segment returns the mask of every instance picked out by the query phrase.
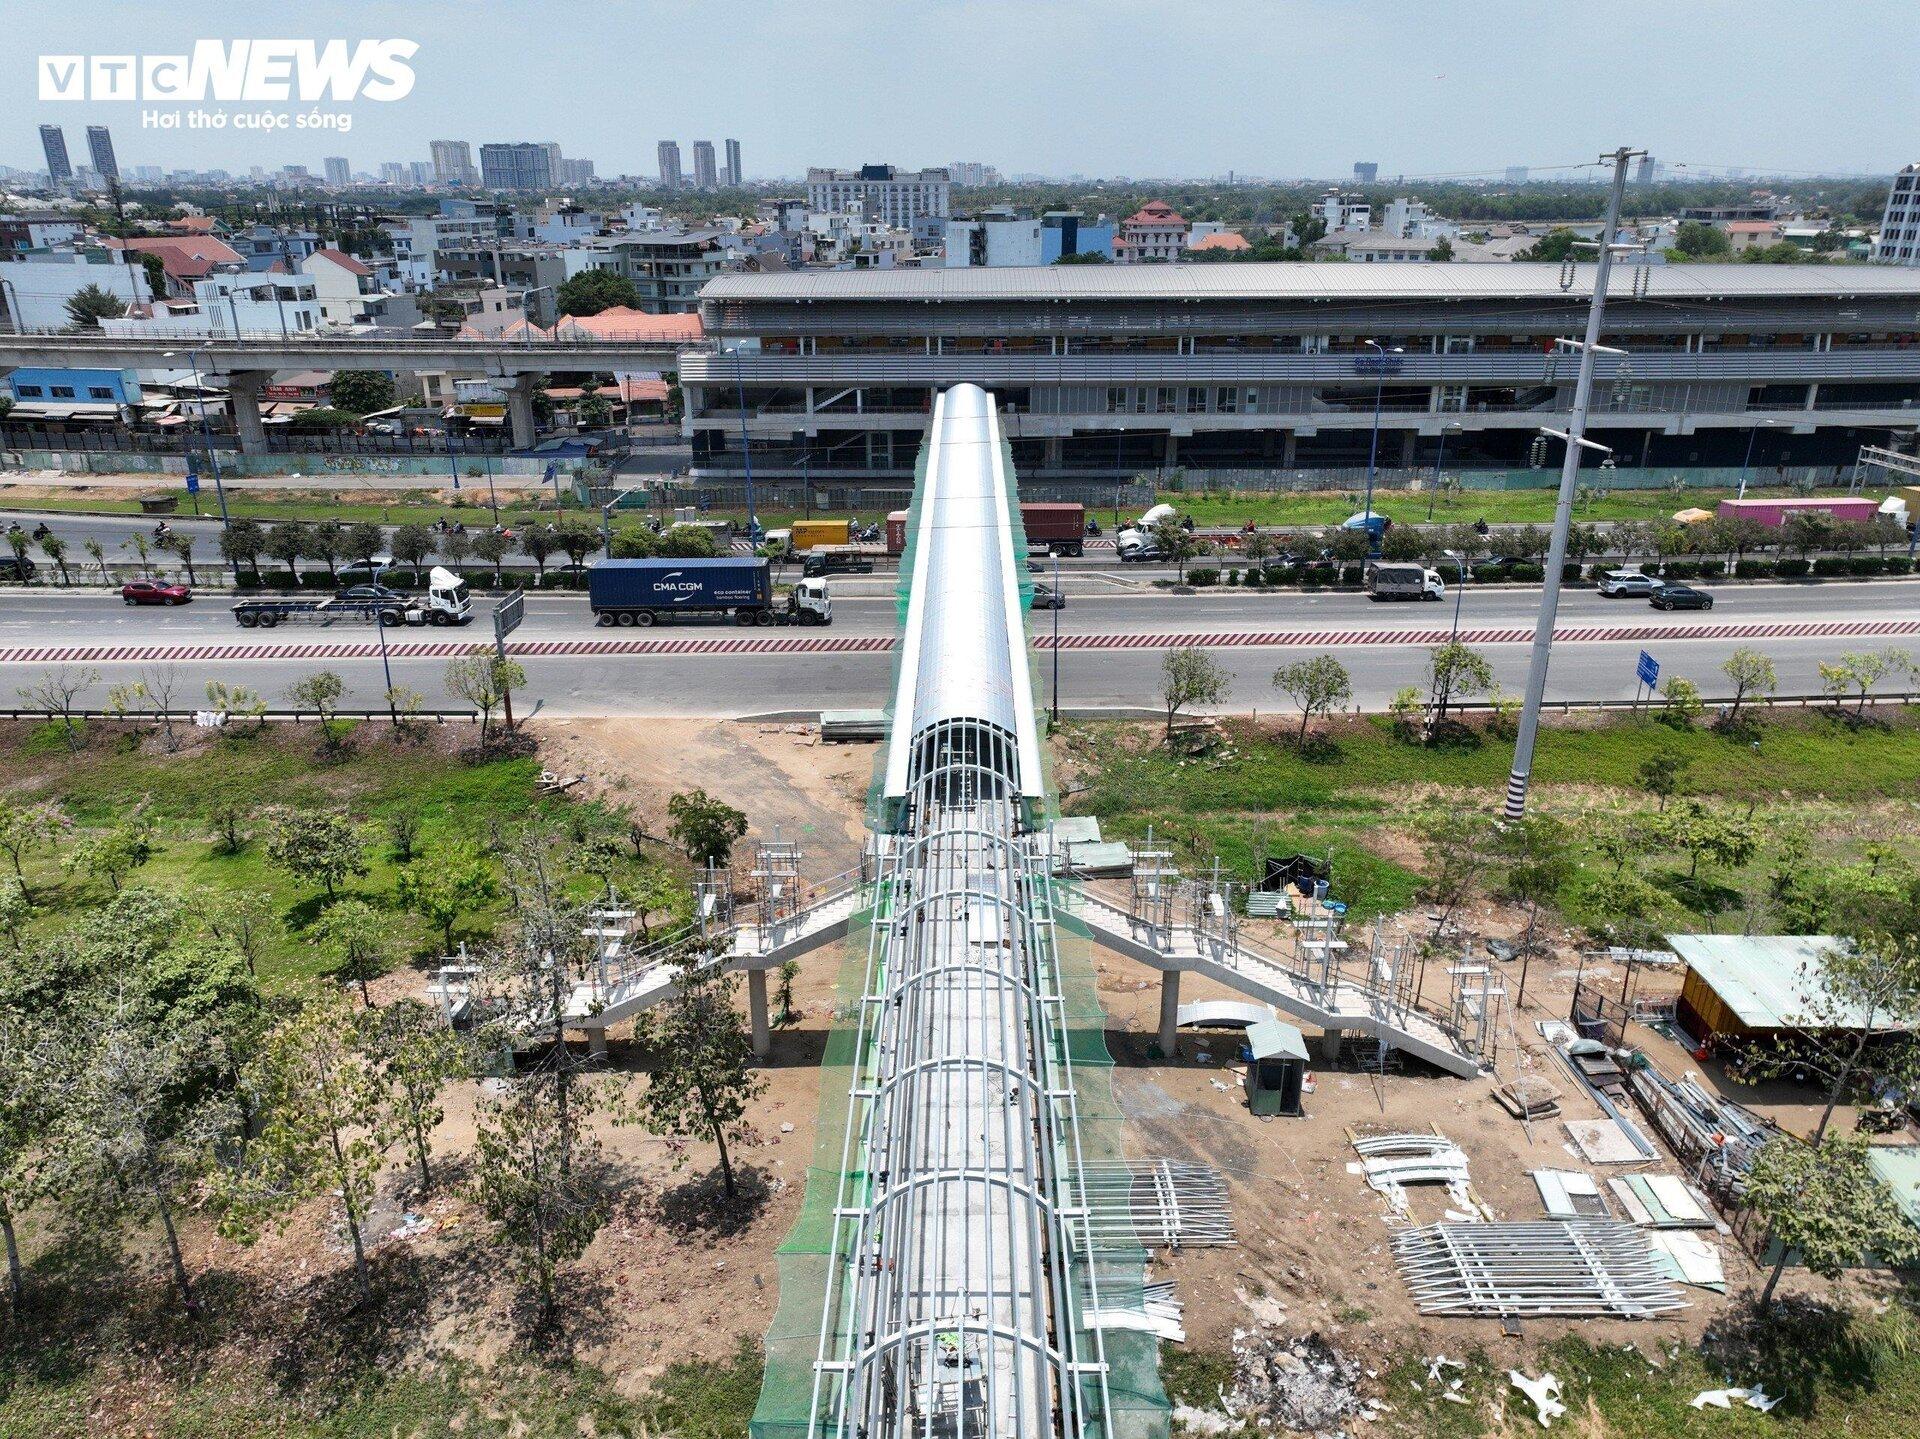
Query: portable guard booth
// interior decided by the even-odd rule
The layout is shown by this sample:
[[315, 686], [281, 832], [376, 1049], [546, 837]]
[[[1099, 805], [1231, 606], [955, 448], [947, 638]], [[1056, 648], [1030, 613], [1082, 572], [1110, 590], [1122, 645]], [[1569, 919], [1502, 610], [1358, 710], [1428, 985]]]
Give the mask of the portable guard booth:
[[1278, 1020], [1267, 1020], [1248, 1027], [1246, 1038], [1251, 1057], [1247, 1068], [1245, 1082], [1250, 1112], [1257, 1115], [1300, 1115], [1304, 1080], [1308, 1061], [1307, 1050], [1300, 1029]]

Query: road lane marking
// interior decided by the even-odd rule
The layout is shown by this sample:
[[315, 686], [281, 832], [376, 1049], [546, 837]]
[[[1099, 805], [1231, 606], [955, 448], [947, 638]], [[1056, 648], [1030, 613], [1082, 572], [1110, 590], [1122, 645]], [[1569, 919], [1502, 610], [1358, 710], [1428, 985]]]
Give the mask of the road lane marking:
[[[894, 637], [742, 633], [722, 636], [627, 636], [509, 642], [508, 652], [526, 658], [593, 656], [727, 657], [808, 654], [817, 655], [886, 653], [894, 649]], [[1207, 648], [1322, 648], [1441, 645], [1450, 638], [1449, 628], [1329, 628], [1266, 631], [1081, 633], [1060, 636], [1063, 652], [1170, 649], [1189, 645]], [[0, 648], [0, 664], [47, 663], [119, 663], [228, 660], [371, 659], [382, 652], [377, 642], [324, 641], [293, 643], [229, 642], [186, 644], [43, 645]], [[1889, 638], [1920, 635], [1920, 620], [1840, 620], [1812, 622], [1580, 625], [1555, 630], [1556, 644], [1823, 638]], [[483, 640], [391, 641], [387, 652], [396, 659], [448, 658], [488, 647]], [[1532, 626], [1463, 628], [1459, 640], [1470, 645], [1520, 644], [1533, 639]], [[1029, 641], [1036, 651], [1053, 649], [1051, 634], [1039, 634]]]

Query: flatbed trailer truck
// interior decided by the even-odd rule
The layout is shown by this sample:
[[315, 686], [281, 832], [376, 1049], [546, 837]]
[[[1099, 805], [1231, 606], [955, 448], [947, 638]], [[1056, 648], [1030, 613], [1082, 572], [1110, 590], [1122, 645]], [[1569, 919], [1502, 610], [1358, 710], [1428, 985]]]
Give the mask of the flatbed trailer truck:
[[273, 628], [283, 624], [377, 623], [384, 626], [463, 626], [472, 620], [472, 606], [466, 581], [440, 566], [431, 572], [428, 592], [423, 596], [392, 592], [364, 597], [339, 595], [321, 597], [289, 596], [265, 596], [239, 600], [232, 608], [237, 623], [244, 628]]

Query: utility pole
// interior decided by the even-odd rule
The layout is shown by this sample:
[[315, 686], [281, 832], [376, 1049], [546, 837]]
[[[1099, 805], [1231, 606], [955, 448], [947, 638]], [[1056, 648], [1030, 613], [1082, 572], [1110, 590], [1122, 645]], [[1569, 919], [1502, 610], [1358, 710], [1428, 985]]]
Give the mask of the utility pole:
[[1523, 708], [1506, 792], [1504, 815], [1513, 822], [1524, 816], [1571, 522], [1596, 354], [1601, 334], [1614, 245], [1630, 160], [1645, 153], [1623, 146], [1601, 161], [1611, 160], [1614, 167], [1612, 189], [1597, 256], [1588, 320], [1581, 352], [1539, 613], [1537, 619]]

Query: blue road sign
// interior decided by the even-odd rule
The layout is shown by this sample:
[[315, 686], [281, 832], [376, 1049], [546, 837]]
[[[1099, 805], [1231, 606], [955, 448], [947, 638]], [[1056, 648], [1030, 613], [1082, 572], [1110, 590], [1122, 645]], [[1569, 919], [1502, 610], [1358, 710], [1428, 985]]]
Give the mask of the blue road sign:
[[1659, 673], [1659, 664], [1649, 653], [1643, 650], [1639, 654], [1637, 666], [1637, 678], [1640, 683], [1651, 688], [1657, 684]]
[[185, 477], [185, 487], [188, 494], [193, 495], [198, 493], [200, 488], [200, 481], [197, 473], [189, 468]]

